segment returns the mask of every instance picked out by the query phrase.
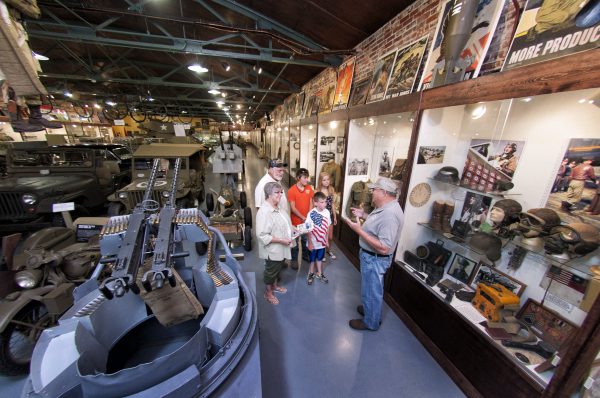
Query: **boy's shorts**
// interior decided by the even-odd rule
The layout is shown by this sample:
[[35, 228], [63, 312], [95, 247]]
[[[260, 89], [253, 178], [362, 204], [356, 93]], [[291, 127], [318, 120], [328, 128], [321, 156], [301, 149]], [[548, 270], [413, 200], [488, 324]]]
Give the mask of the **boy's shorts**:
[[323, 248], [319, 249], [311, 250], [309, 254], [309, 262], [320, 261], [322, 261], [324, 259], [325, 253], [325, 248]]

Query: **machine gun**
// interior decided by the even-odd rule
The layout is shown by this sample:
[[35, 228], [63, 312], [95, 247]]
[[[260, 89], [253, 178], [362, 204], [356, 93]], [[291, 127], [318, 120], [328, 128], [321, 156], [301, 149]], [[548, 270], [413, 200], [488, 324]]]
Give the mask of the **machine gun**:
[[[106, 298], [121, 297], [129, 290], [136, 294], [141, 292], [136, 282], [139, 268], [143, 266], [148, 254], [153, 253], [151, 269], [144, 274], [142, 280], [142, 285], [146, 291], [151, 291], [153, 281], [156, 288], [162, 288], [166, 279], [173, 288], [177, 284], [173, 273], [172, 262], [174, 258], [187, 256], [189, 252], [173, 253], [174, 219], [176, 215], [175, 200], [178, 176], [182, 159], [177, 157], [173, 174], [173, 181], [167, 202], [157, 216], [156, 212], [159, 208], [158, 202], [152, 199], [155, 182], [160, 165], [160, 159], [154, 159], [152, 169], [142, 201], [136, 205], [131, 215], [112, 218], [101, 233], [101, 235], [114, 233], [121, 229], [127, 228], [121, 242], [110, 241], [106, 243], [102, 254], [111, 253], [101, 259], [100, 263], [114, 263], [112, 275], [101, 282], [99, 289]], [[150, 249], [153, 241], [154, 247]], [[114, 250], [117, 244], [118, 250]]]

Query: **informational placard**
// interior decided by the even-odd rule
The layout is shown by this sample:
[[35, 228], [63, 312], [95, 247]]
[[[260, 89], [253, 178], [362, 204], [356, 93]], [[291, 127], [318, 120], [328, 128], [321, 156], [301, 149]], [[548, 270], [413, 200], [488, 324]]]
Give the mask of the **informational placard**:
[[52, 205], [52, 210], [54, 213], [68, 211], [72, 211], [75, 209], [74, 202], [67, 202], [65, 203], [56, 203]]
[[121, 119], [115, 119], [113, 122], [114, 125], [117, 126], [125, 126], [125, 121]]

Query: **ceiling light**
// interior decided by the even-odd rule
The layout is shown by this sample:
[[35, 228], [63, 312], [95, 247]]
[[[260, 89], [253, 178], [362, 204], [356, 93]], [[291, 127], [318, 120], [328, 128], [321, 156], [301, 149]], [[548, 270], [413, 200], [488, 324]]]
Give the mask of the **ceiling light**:
[[97, 104], [94, 104], [94, 108], [99, 109], [101, 109], [101, 106]]
[[230, 66], [227, 62], [222, 62], [221, 64], [223, 68], [226, 72], [230, 71], [231, 67]]
[[236, 107], [238, 110], [241, 109], [241, 105], [239, 104], [237, 104]]
[[190, 70], [197, 73], [203, 73], [208, 71], [208, 69], [199, 64], [195, 63], [196, 64], [189, 65], [188, 68]]
[[152, 97], [150, 97], [149, 96], [148, 101], [152, 102], [156, 100]]
[[481, 118], [486, 112], [486, 106], [484, 105], [479, 105], [471, 111], [471, 118], [475, 120]]
[[34, 58], [40, 61], [46, 61], [50, 59], [44, 55], [38, 54], [32, 51], [32, 54]]
[[64, 94], [66, 97], [71, 97], [69, 98], [73, 97], [73, 94], [68, 91], [65, 91]]
[[529, 102], [533, 99], [531, 97], [527, 97], [520, 100], [523, 102]]
[[217, 95], [221, 94], [221, 92], [215, 89], [212, 89], [207, 92], [213, 95]]
[[261, 74], [262, 72], [262, 67], [259, 67], [258, 72], [258, 74]]
[[183, 114], [187, 114], [188, 112], [184, 110], [182, 110], [181, 113]]
[[106, 104], [110, 106], [115, 106], [116, 104], [115, 102], [111, 101], [107, 101]]
[[224, 97], [228, 96], [227, 95], [226, 92], [221, 92], [221, 96]]
[[582, 104], [586, 102], [586, 99], [581, 99], [577, 102], [581, 104]]

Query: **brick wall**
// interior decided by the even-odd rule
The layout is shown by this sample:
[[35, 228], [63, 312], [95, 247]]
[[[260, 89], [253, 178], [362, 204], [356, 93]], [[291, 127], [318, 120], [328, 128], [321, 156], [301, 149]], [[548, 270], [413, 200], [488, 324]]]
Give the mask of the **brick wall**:
[[[354, 77], [354, 82], [370, 77], [376, 62], [384, 55], [398, 48], [403, 47], [428, 34], [429, 40], [424, 58], [424, 63], [428, 56], [430, 43], [434, 36], [438, 21], [439, 13], [444, 0], [418, 0], [383, 26], [375, 33], [356, 46], [356, 59]], [[516, 2], [522, 10], [525, 0], [506, 0], [495, 32], [487, 54], [482, 65], [481, 74], [491, 73], [500, 69], [508, 51], [512, 38], [513, 31], [518, 17], [518, 12], [514, 4]], [[325, 88], [336, 80], [336, 72], [334, 68], [327, 68], [301, 88], [307, 93], [306, 99], [312, 93]]]

